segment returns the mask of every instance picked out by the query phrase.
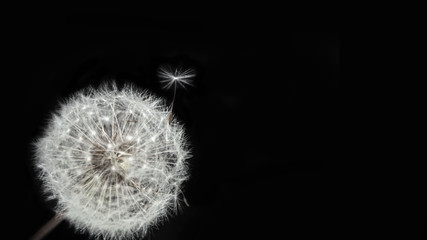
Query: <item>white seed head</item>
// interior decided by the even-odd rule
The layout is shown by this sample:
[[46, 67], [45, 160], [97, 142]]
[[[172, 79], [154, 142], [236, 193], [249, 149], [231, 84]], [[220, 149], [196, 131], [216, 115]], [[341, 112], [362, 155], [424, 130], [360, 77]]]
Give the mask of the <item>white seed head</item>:
[[185, 161], [189, 155], [182, 126], [174, 120], [171, 124], [167, 121], [169, 112], [162, 100], [146, 92], [142, 92], [127, 84], [120, 90], [113, 83], [97, 89], [89, 88], [74, 95], [54, 114], [43, 136], [35, 143], [36, 151], [36, 163], [47, 194], [58, 202], [56, 211], [60, 213], [80, 230], [89, 232], [93, 236], [108, 239], [121, 239], [138, 235], [146, 235], [150, 227], [157, 224], [176, 209], [180, 200], [180, 186], [187, 178], [187, 169]]

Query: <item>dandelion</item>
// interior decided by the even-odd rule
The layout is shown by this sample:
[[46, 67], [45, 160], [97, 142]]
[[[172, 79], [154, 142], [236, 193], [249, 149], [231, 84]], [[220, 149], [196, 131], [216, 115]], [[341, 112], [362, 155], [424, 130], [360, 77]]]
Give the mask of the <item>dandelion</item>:
[[79, 230], [89, 232], [92, 236], [107, 239], [120, 239], [136, 236], [145, 236], [151, 227], [159, 223], [179, 207], [182, 183], [188, 178], [185, 160], [190, 156], [182, 126], [176, 121], [168, 121], [169, 110], [162, 99], [128, 85], [120, 89], [114, 83], [97, 89], [89, 88], [76, 94], [63, 104], [53, 116], [43, 136], [35, 144], [36, 165], [49, 199], [57, 199], [56, 213], [70, 222]]

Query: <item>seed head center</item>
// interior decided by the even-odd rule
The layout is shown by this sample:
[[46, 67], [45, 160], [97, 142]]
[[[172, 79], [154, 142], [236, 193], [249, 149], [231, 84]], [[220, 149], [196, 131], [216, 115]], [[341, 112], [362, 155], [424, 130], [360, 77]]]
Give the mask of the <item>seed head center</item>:
[[127, 168], [126, 159], [132, 154], [128, 150], [130, 149], [127, 146], [130, 144], [124, 144], [117, 146], [113, 146], [109, 145], [108, 147], [97, 145], [92, 148], [91, 155], [91, 163], [94, 170], [99, 173], [100, 176], [104, 176], [104, 178], [116, 177], [119, 179], [123, 180], [127, 172]]

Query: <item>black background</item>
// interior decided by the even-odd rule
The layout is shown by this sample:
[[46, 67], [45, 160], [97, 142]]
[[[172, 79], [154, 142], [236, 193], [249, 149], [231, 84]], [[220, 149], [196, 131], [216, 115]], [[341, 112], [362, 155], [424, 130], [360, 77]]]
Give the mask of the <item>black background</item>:
[[[355, 209], [350, 205], [347, 182], [343, 181], [347, 171], [339, 166], [344, 157], [345, 142], [339, 131], [343, 130], [342, 115], [343, 106], [340, 95], [340, 34], [328, 32], [293, 32], [279, 23], [241, 22], [214, 23], [191, 18], [169, 21], [138, 16], [117, 15], [73, 15], [35, 18], [28, 22], [19, 43], [25, 54], [20, 60], [20, 71], [24, 112], [22, 118], [26, 119], [21, 168], [23, 169], [25, 209], [21, 230], [27, 238], [53, 216], [52, 204], [44, 201], [32, 167], [32, 154], [30, 143], [39, 137], [51, 111], [55, 109], [58, 103], [74, 92], [90, 85], [96, 86], [102, 81], [115, 79], [118, 83], [131, 82], [143, 89], [147, 89], [171, 101], [173, 93], [161, 89], [156, 73], [159, 64], [179, 64], [195, 68], [198, 74], [194, 81], [194, 87], [178, 91], [174, 110], [177, 118], [185, 125], [194, 156], [189, 160], [191, 177], [183, 188], [190, 207], [183, 206], [182, 211], [152, 231], [148, 239], [270, 239], [279, 237], [285, 239], [305, 239], [313, 237], [345, 239], [356, 234], [348, 226]], [[88, 235], [77, 233], [64, 221], [45, 239], [88, 239]]]

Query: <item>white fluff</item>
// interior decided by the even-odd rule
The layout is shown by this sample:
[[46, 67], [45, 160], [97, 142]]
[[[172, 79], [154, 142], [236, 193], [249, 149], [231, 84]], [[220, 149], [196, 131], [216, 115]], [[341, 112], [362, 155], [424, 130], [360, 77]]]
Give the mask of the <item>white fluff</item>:
[[168, 65], [165, 65], [160, 67], [158, 71], [158, 75], [161, 80], [159, 81], [163, 84], [163, 88], [167, 89], [171, 88], [174, 84], [176, 88], [176, 82], [180, 86], [184, 88], [185, 88], [185, 85], [192, 85], [192, 78], [196, 76], [195, 71], [195, 70], [191, 68], [187, 69], [178, 68], [174, 68]]
[[57, 199], [58, 203], [56, 211], [60, 213], [80, 230], [89, 232], [93, 236], [108, 239], [121, 239], [129, 237], [146, 235], [149, 228], [156, 224], [177, 208], [181, 191], [180, 186], [187, 178], [187, 168], [185, 162], [189, 155], [182, 126], [175, 121], [169, 124], [168, 120], [169, 110], [164, 104], [163, 100], [146, 92], [142, 92], [129, 85], [119, 89], [113, 84], [97, 89], [89, 88], [76, 94], [63, 104], [53, 116], [43, 136], [36, 143], [36, 162], [46, 192], [51, 199]]

